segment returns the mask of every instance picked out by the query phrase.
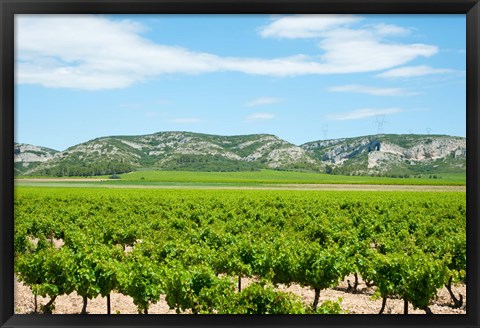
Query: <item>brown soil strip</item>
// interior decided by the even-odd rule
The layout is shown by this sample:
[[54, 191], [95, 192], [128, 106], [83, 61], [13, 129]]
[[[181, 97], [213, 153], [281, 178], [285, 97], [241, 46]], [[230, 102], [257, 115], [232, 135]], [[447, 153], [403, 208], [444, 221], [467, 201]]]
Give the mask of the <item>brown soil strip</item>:
[[[348, 279], [353, 282], [353, 276], [349, 276], [336, 288], [323, 290], [320, 294], [320, 303], [326, 300], [336, 301], [341, 298], [341, 308], [351, 314], [377, 314], [381, 307], [381, 299], [372, 300], [372, 296], [375, 287], [367, 288], [361, 279], [357, 293], [346, 292]], [[464, 298], [464, 303], [460, 309], [454, 309], [448, 306], [452, 303], [447, 289], [443, 288], [438, 291], [436, 299], [429, 306], [434, 314], [466, 314], [466, 285], [451, 286], [455, 294], [462, 294]], [[15, 294], [14, 301], [16, 314], [26, 314], [33, 313], [34, 307], [34, 298], [29, 287], [15, 280]], [[82, 306], [82, 298], [75, 293], [68, 295], [59, 296], [55, 302], [54, 314], [80, 314]], [[112, 314], [137, 314], [137, 309], [130, 297], [117, 293], [111, 293]], [[301, 297], [304, 303], [309, 305], [313, 303], [314, 293], [312, 289], [294, 284], [290, 286], [280, 285], [279, 290], [291, 292]], [[106, 314], [106, 298], [98, 297], [88, 301], [87, 312], [93, 314]], [[174, 310], [169, 309], [163, 294], [159, 302], [150, 306], [149, 313], [154, 314], [175, 314]], [[403, 301], [399, 299], [388, 299], [384, 314], [403, 314]], [[424, 310], [414, 309], [410, 303], [409, 314], [425, 314]], [[252, 283], [256, 279], [242, 278], [242, 284], [243, 288]], [[48, 302], [49, 298], [38, 297], [39, 306]]]
[[20, 179], [15, 179], [16, 182], [93, 182], [106, 181], [106, 179], [86, 178], [28, 178], [22, 179], [24, 178]]

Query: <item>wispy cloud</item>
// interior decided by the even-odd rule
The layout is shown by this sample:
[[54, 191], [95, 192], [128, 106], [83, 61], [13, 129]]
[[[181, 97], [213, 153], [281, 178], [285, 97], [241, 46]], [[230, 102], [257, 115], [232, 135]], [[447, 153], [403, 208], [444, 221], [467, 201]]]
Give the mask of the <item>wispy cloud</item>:
[[202, 122], [202, 120], [198, 118], [174, 118], [176, 119], [172, 119], [169, 121], [173, 123], [184, 124], [193, 124]]
[[320, 70], [323, 74], [365, 72], [380, 70], [384, 67], [392, 68], [408, 62], [418, 57], [429, 57], [439, 52], [437, 46], [420, 43], [402, 43], [394, 42], [385, 38], [394, 36], [396, 37], [409, 35], [411, 31], [406, 28], [391, 24], [359, 25], [363, 18], [359, 16], [349, 15], [292, 15], [278, 18], [259, 32], [264, 37], [271, 37], [292, 39], [297, 38], [313, 38], [323, 52], [321, 56], [321, 67], [312, 67], [313, 71]]
[[277, 116], [274, 114], [270, 113], [266, 113], [256, 112], [258, 113], [253, 113], [249, 115], [245, 118], [247, 121], [251, 121], [266, 120], [274, 119]]
[[293, 15], [279, 18], [275, 20], [271, 23], [261, 28], [259, 32], [262, 37], [290, 38], [294, 39], [299, 38], [315, 38], [323, 36], [325, 32], [337, 27], [342, 26], [362, 20], [362, 17], [351, 15]]
[[363, 109], [355, 110], [350, 112], [337, 114], [332, 114], [327, 116], [327, 119], [332, 120], [354, 120], [363, 119], [374, 116], [379, 115], [389, 115], [398, 113], [404, 111], [399, 108], [386, 108], [384, 109]]
[[145, 117], [150, 118], [155, 118], [160, 116], [160, 113], [153, 111], [149, 111], [145, 113]]
[[269, 105], [278, 103], [282, 101], [283, 100], [279, 98], [265, 97], [261, 97], [263, 98], [258, 98], [248, 102], [246, 104], [247, 107], [254, 107], [264, 105]]
[[417, 43], [408, 44], [392, 43], [382, 39], [382, 37], [369, 30], [360, 29], [356, 30], [352, 29], [339, 29], [329, 33], [327, 37], [320, 41], [319, 47], [325, 52], [321, 58], [327, 63], [329, 68], [336, 72], [352, 73], [355, 72], [368, 72], [382, 70], [382, 67], [390, 68], [404, 64], [418, 57], [430, 57], [438, 52], [438, 48], [435, 46]]
[[456, 72], [451, 69], [445, 69], [433, 68], [429, 66], [425, 65], [421, 65], [419, 66], [408, 66], [392, 69], [377, 75], [378, 77], [393, 78], [405, 78], [422, 76], [436, 74], [442, 74]]
[[299, 54], [279, 58], [228, 57], [177, 47], [158, 44], [141, 36], [145, 28], [128, 20], [115, 20], [103, 16], [87, 15], [43, 15], [18, 17], [16, 23], [16, 83], [41, 85], [46, 87], [97, 90], [122, 88], [167, 74], [200, 74], [229, 71], [247, 74], [280, 77], [304, 75], [370, 72], [389, 69], [404, 64], [418, 57], [429, 57], [438, 52], [437, 46], [417, 43], [409, 44], [394, 43], [384, 39], [385, 35], [398, 34], [402, 28], [390, 25], [368, 30], [367, 26], [350, 27], [362, 21], [362, 17], [350, 15], [301, 15], [279, 17], [258, 32], [265, 37], [290, 38], [310, 38], [318, 45], [319, 53], [309, 55]]
[[334, 92], [347, 92], [360, 93], [367, 94], [375, 96], [404, 96], [415, 95], [419, 93], [409, 91], [405, 89], [401, 88], [392, 88], [376, 87], [361, 85], [353, 84], [351, 85], [335, 86], [328, 88], [329, 91]]
[[403, 27], [391, 24], [386, 24], [383, 23], [375, 25], [374, 24], [373, 28], [377, 34], [384, 36], [405, 36], [409, 35], [412, 31], [410, 29]]

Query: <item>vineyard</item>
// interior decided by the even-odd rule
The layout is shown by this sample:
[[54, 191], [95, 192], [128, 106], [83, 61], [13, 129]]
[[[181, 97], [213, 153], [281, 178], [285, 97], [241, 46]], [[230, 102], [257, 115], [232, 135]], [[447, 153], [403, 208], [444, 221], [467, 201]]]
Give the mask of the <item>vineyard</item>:
[[[52, 313], [57, 297], [75, 292], [83, 298], [83, 314], [88, 311], [88, 301], [100, 295], [108, 298], [104, 313], [110, 313], [109, 294], [118, 293], [131, 297], [139, 312], [147, 314], [150, 306], [163, 298], [176, 313], [275, 314], [343, 313], [338, 302], [321, 300], [322, 291], [336, 286], [348, 276], [354, 277], [347, 288], [353, 292], [357, 289], [360, 278], [375, 289], [375, 296], [383, 301], [377, 313], [383, 313], [389, 299], [399, 299], [431, 314], [429, 306], [440, 288], [445, 286], [450, 292], [453, 307], [462, 307], [464, 295], [455, 294], [451, 288], [454, 283], [466, 283], [466, 200], [464, 192], [372, 192], [266, 190], [200, 190], [53, 188], [16, 187], [15, 192], [15, 271], [19, 280], [31, 288], [33, 294], [50, 298], [46, 304], [36, 304], [35, 312]], [[310, 288], [314, 301], [307, 305], [295, 294], [279, 290], [278, 284], [296, 284]], [[245, 287], [244, 280], [255, 281]]]

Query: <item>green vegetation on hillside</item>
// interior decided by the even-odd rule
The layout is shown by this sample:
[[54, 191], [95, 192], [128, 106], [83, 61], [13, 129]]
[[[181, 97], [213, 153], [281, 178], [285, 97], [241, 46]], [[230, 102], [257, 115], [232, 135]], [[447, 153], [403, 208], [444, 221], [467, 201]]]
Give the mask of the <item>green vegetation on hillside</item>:
[[[354, 175], [399, 178], [417, 178], [425, 174], [440, 176], [446, 173], [464, 173], [466, 165], [465, 146], [465, 138], [436, 135], [395, 135], [391, 134], [309, 142], [298, 147], [273, 135], [261, 134], [238, 136], [223, 136], [186, 132], [161, 132], [155, 134], [140, 136], [118, 136], [98, 138], [69, 148], [47, 161], [32, 161], [31, 155], [40, 155], [45, 152], [44, 148], [28, 145], [24, 146], [25, 162], [19, 161], [15, 164], [15, 174], [53, 176], [57, 177], [92, 176], [119, 174], [148, 168], [167, 171], [214, 172], [243, 172], [273, 169], [281, 171], [312, 172], [322, 172], [334, 175], [350, 176]], [[20, 157], [20, 147], [15, 155]], [[388, 150], [382, 152], [383, 147]]]
[[[457, 156], [452, 152], [447, 156], [435, 159], [430, 158], [431, 154], [426, 151], [424, 160], [409, 159], [415, 152], [422, 151], [423, 147], [427, 147], [435, 141], [464, 141], [465, 138], [442, 135], [418, 135], [408, 134], [404, 135], [390, 134], [369, 136], [321, 141], [310, 142], [301, 146], [307, 149], [317, 160], [326, 161], [326, 173], [340, 175], [368, 175], [399, 178], [414, 177], [427, 174], [435, 175], [447, 173], [464, 173], [466, 169], [466, 158], [464, 153]], [[395, 151], [384, 153], [381, 160], [372, 167], [369, 162], [369, 153], [373, 151], [380, 151], [386, 143], [395, 147], [400, 147], [411, 153], [401, 160]], [[327, 162], [340, 153], [344, 155], [343, 162], [337, 166]], [[438, 144], [434, 150], [438, 151]]]
[[79, 177], [97, 176], [130, 172], [133, 170], [133, 166], [127, 163], [117, 162], [106, 159], [92, 163], [88, 161], [82, 160], [77, 157], [74, 157], [67, 161], [62, 162], [55, 166], [49, 167], [39, 168], [36, 172], [39, 176], [64, 177], [81, 176]]
[[209, 156], [203, 155], [191, 155], [185, 154], [183, 155], [173, 155], [167, 161], [162, 164], [162, 170], [169, 171], [181, 171], [204, 172], [224, 172], [247, 171], [256, 171], [261, 169], [263, 167], [259, 163], [253, 162], [243, 162], [226, 158], [218, 155]]

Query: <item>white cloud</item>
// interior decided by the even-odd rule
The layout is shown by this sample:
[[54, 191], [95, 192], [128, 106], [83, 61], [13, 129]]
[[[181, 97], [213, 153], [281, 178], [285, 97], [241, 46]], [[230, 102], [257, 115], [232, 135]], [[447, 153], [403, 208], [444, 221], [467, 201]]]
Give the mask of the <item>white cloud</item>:
[[183, 48], [159, 45], [141, 37], [142, 27], [127, 20], [112, 20], [101, 16], [83, 15], [54, 15], [50, 16], [19, 16], [16, 22], [16, 35], [17, 65], [16, 82], [38, 84], [48, 87], [76, 88], [90, 90], [123, 88], [163, 74], [176, 73], [195, 74], [220, 70], [213, 63], [218, 61], [218, 57], [213, 55], [191, 52]]
[[[265, 36], [290, 37], [314, 37], [322, 53], [311, 55], [298, 54], [286, 57], [274, 58], [259, 58], [225, 57], [178, 47], [157, 44], [141, 36], [143, 27], [128, 20], [113, 20], [102, 16], [84, 15], [61, 15], [23, 16], [16, 16], [16, 82], [24, 84], [37, 84], [47, 87], [95, 90], [123, 88], [167, 74], [198, 74], [227, 71], [248, 74], [281, 77], [311, 74], [334, 74], [368, 72], [389, 69], [406, 63], [420, 56], [429, 57], [438, 51], [437, 47], [424, 44], [397, 44], [385, 41], [379, 33], [365, 29], [350, 29], [350, 25], [360, 21], [361, 17], [349, 15], [312, 15], [288, 16], [274, 20], [260, 32]], [[392, 32], [396, 29], [390, 26], [382, 28]]]
[[320, 65], [311, 64], [310, 70], [319, 74], [366, 72], [380, 70], [387, 67], [391, 68], [408, 62], [420, 56], [425, 57], [430, 57], [438, 52], [438, 47], [419, 43], [405, 44], [392, 42], [383, 38], [387, 36], [404, 36], [409, 34], [411, 30], [392, 24], [378, 24], [373, 26], [361, 26], [353, 29], [351, 25], [361, 21], [361, 17], [350, 15], [298, 15], [279, 18], [261, 30], [260, 34], [265, 37], [290, 38], [317, 38], [319, 42], [319, 48], [324, 52], [320, 57]]
[[350, 112], [338, 114], [332, 114], [327, 116], [327, 119], [332, 120], [356, 120], [371, 117], [378, 115], [389, 115], [397, 113], [404, 111], [399, 108], [387, 108], [385, 109], [363, 109], [355, 110]]
[[314, 15], [304, 15], [286, 16], [275, 20], [270, 24], [261, 28], [259, 32], [262, 37], [293, 38], [313, 38], [323, 36], [325, 32], [333, 28], [362, 20], [362, 17], [351, 15]]
[[279, 98], [264, 97], [262, 98], [258, 98], [248, 102], [246, 105], [248, 107], [255, 107], [257, 106], [274, 104], [281, 102], [282, 100]]
[[414, 95], [419, 93], [409, 92], [408, 90], [401, 88], [391, 88], [375, 87], [362, 85], [352, 84], [353, 85], [334, 86], [327, 89], [332, 92], [345, 92], [362, 93], [371, 95], [376, 96], [401, 96]]
[[373, 26], [374, 29], [376, 34], [384, 36], [405, 36], [410, 35], [411, 31], [410, 29], [395, 25], [391, 24], [387, 24], [381, 23], [383, 24], [378, 24]]
[[268, 120], [272, 119], [276, 117], [274, 114], [270, 113], [266, 113], [256, 112], [258, 113], [253, 113], [249, 115], [245, 118], [248, 121], [267, 120]]
[[429, 57], [439, 52], [436, 46], [415, 43], [411, 44], [405, 44], [393, 43], [384, 41], [376, 35], [366, 30], [338, 29], [328, 33], [328, 37], [325, 38], [320, 42], [319, 47], [326, 52], [321, 57], [329, 68], [338, 73], [366, 72], [380, 70], [390, 68], [404, 64], [420, 56], [425, 57]]
[[422, 76], [434, 74], [438, 74], [451, 73], [455, 70], [447, 69], [441, 69], [433, 68], [429, 66], [425, 65], [421, 65], [419, 66], [408, 66], [392, 69], [377, 75], [378, 77], [397, 78], [405, 78]]
[[169, 121], [180, 124], [190, 124], [199, 123], [203, 120], [201, 120], [197, 118], [176, 118]]

